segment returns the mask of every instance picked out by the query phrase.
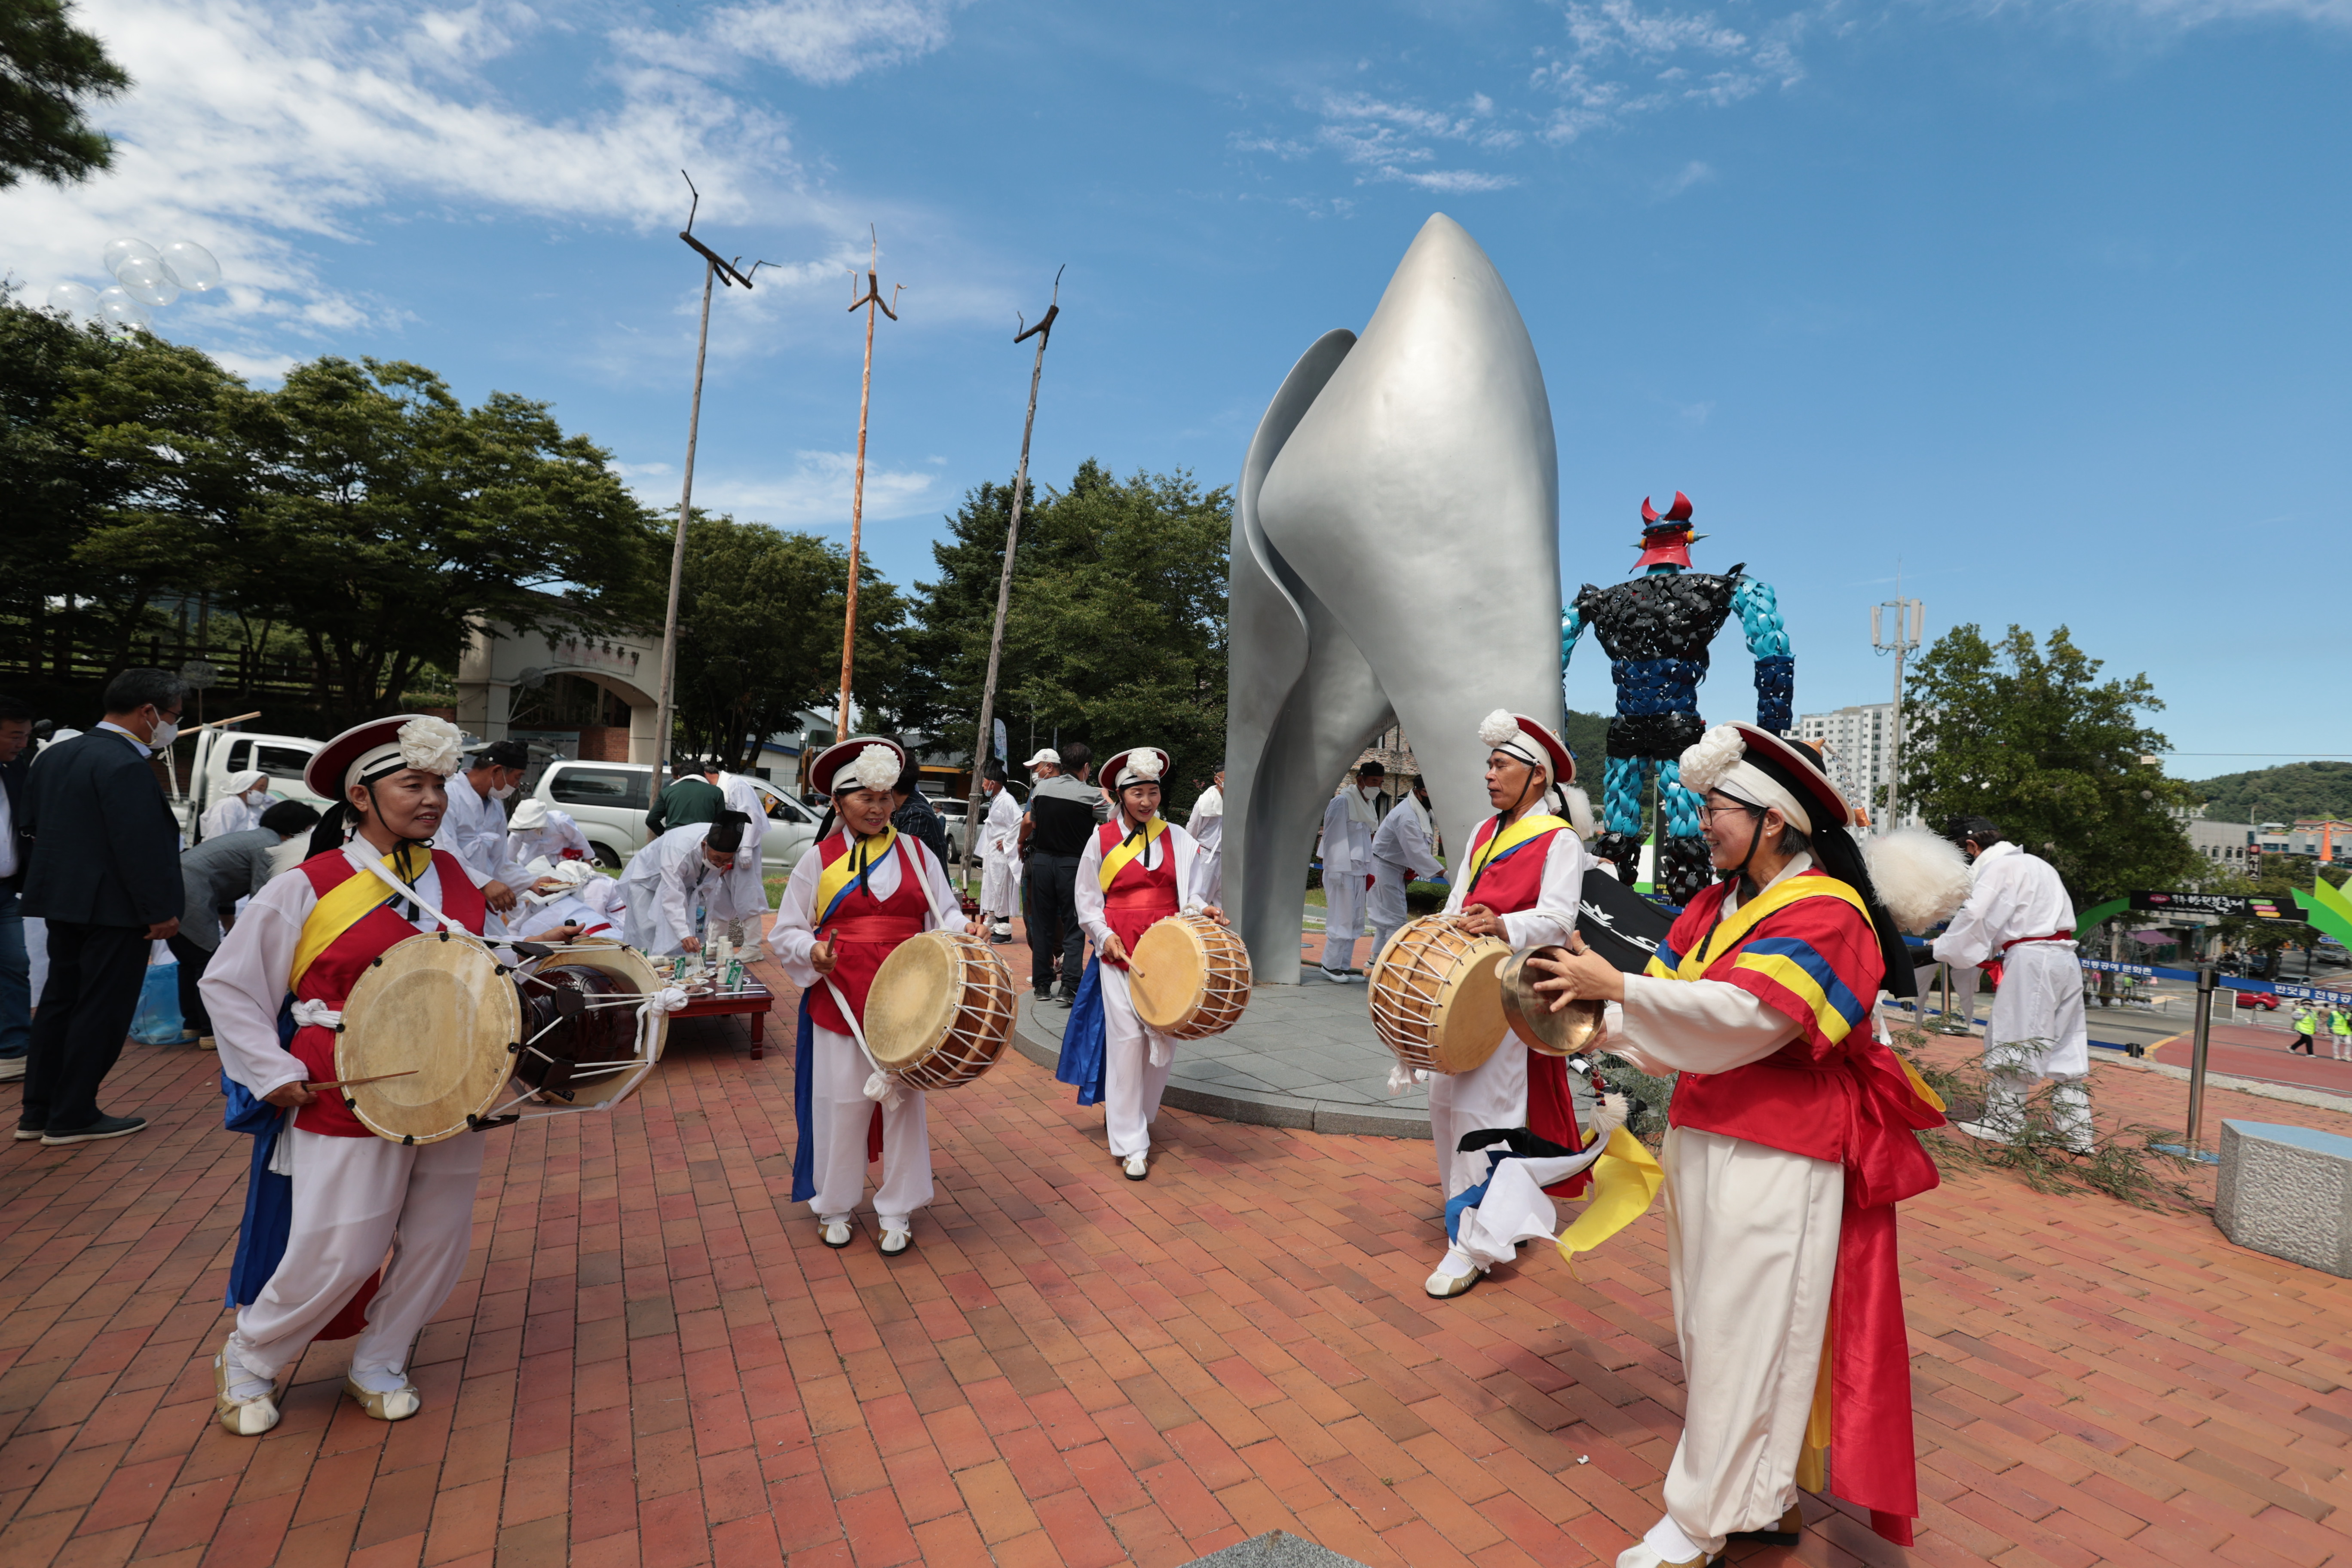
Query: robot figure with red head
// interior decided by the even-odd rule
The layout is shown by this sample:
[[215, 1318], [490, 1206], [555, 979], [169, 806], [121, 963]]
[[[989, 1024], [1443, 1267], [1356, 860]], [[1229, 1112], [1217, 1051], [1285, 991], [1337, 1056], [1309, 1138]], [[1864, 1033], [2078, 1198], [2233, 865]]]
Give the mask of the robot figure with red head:
[[1629, 881], [1639, 863], [1643, 798], [1653, 769], [1658, 780], [1663, 824], [1654, 882], [1677, 903], [1684, 903], [1714, 879], [1700, 829], [1699, 803], [1680, 783], [1678, 758], [1705, 731], [1696, 695], [1707, 672], [1709, 644], [1735, 609], [1740, 614], [1749, 653], [1756, 658], [1757, 725], [1778, 735], [1792, 726], [1793, 660], [1771, 586], [1744, 574], [1743, 563], [1720, 574], [1695, 573], [1690, 566], [1692, 502], [1679, 490], [1663, 515], [1644, 498], [1641, 510], [1644, 526], [1633, 579], [1604, 588], [1584, 584], [1561, 620], [1563, 669], [1586, 626], [1610, 657], [1618, 705], [1609, 726], [1604, 779], [1605, 830], [1592, 847], [1596, 858], [1613, 860]]

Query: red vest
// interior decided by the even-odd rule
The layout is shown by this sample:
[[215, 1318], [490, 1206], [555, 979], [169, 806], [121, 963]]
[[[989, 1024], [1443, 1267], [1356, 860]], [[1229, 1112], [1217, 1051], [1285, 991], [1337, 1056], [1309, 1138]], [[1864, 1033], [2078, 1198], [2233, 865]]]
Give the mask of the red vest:
[[[1154, 850], [1159, 864], [1147, 869], [1144, 854], [1138, 854], [1119, 868], [1104, 895], [1106, 922], [1129, 952], [1151, 924], [1179, 912], [1176, 883], [1174, 831], [1171, 827], [1161, 835]], [[1097, 830], [1098, 852], [1106, 858], [1124, 838], [1124, 822], [1099, 825]], [[1126, 969], [1124, 962], [1114, 966]]]
[[[806, 992], [812, 1018], [816, 1026], [845, 1036], [852, 1032], [832, 992], [837, 988], [861, 1020], [873, 981], [886, 957], [899, 944], [922, 931], [932, 908], [922, 886], [923, 867], [909, 840], [901, 836], [893, 847], [901, 866], [898, 887], [887, 899], [877, 899], [866, 883], [855, 884], [842, 898], [832, 916], [816, 931], [818, 938], [834, 942], [838, 962], [829, 976], [831, 988], [821, 983]], [[829, 837], [818, 846], [819, 866], [832, 863], [851, 848], [846, 833]]]
[[[374, 959], [399, 942], [420, 934], [415, 926], [396, 913], [389, 888], [384, 901], [339, 935], [312, 962], [291, 988], [294, 999], [318, 1002], [340, 1012], [358, 978]], [[482, 933], [487, 910], [484, 897], [456, 856], [436, 849], [433, 853], [442, 911], [475, 934]], [[375, 1137], [352, 1112], [339, 1092], [330, 1090], [300, 1110], [295, 1124], [306, 1132], [347, 1137]], [[328, 1082], [337, 1079], [334, 1064], [335, 1031], [319, 1025], [299, 1027], [288, 1048], [304, 1067], [310, 1082]], [[299, 868], [320, 898], [352, 876], [373, 879], [372, 872], [355, 869], [340, 847], [308, 859]]]

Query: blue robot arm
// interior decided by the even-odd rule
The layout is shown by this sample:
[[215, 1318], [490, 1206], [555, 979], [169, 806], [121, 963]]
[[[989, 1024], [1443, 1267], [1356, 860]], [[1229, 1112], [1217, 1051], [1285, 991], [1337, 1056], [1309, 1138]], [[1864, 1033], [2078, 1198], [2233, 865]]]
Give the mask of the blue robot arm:
[[1748, 650], [1756, 660], [1757, 725], [1778, 735], [1793, 728], [1793, 658], [1773, 588], [1759, 580], [1743, 577], [1735, 594], [1734, 605], [1741, 616]]

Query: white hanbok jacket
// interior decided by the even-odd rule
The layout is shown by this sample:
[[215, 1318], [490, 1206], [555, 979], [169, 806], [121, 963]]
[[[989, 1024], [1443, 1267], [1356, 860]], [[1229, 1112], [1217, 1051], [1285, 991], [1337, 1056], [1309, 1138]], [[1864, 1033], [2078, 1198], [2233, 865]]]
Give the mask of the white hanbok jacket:
[[434, 846], [457, 857], [484, 880], [496, 880], [518, 891], [527, 881], [522, 865], [507, 855], [508, 822], [504, 804], [478, 793], [465, 773], [453, 773], [446, 782], [447, 807]]
[[[594, 848], [574, 819], [565, 812], [549, 810], [543, 826], [528, 832], [509, 832], [503, 849], [503, 863], [526, 868], [530, 861], [542, 858], [552, 863], [570, 858], [595, 861]], [[567, 858], [566, 850], [575, 852]]]
[[710, 824], [694, 823], [668, 830], [634, 855], [621, 879], [620, 895], [625, 910], [625, 941], [649, 954], [672, 955], [682, 952], [684, 940], [699, 935], [694, 917], [698, 905], [713, 923], [743, 920], [767, 912], [767, 904], [757, 853], [747, 844], [735, 854], [733, 868], [724, 870], [710, 866], [702, 854]]

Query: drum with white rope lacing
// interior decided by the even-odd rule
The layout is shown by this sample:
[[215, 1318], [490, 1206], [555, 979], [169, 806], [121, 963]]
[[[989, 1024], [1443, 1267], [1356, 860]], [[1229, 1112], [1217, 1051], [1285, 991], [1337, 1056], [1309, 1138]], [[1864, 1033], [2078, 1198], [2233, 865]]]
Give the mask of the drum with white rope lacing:
[[684, 996], [663, 986], [641, 953], [618, 943], [586, 938], [558, 945], [490, 942], [461, 931], [412, 936], [390, 947], [361, 973], [334, 1024], [336, 1084], [324, 1091], [340, 1094], [361, 1123], [380, 1137], [407, 1144], [433, 1143], [472, 1130], [532, 1118], [612, 1108], [636, 1089], [661, 1058], [669, 1014]]

